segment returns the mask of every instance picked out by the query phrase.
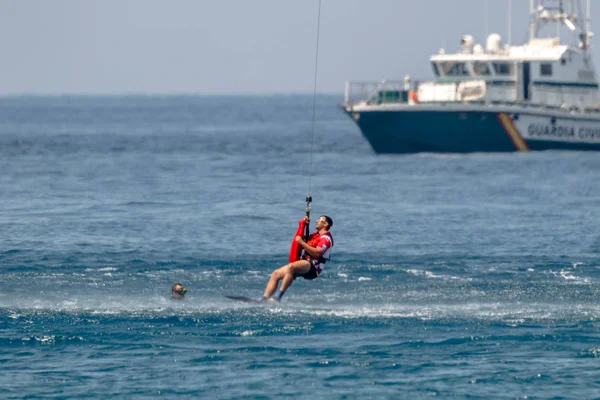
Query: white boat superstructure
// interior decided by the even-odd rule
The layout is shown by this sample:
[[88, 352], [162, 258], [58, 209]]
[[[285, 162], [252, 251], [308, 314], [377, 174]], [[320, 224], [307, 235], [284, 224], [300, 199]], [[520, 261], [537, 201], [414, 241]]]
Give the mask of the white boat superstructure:
[[[572, 7], [567, 11], [562, 9], [562, 1], [552, 8], [543, 0], [531, 0], [531, 8], [530, 37], [528, 42], [519, 46], [503, 45], [499, 34], [492, 34], [487, 38], [485, 46], [473, 44], [473, 36], [467, 35], [461, 38], [461, 52], [454, 54], [446, 54], [442, 49], [439, 54], [430, 57], [430, 61], [435, 74], [442, 82], [426, 83], [419, 88], [418, 97], [419, 101], [464, 101], [481, 100], [489, 102], [515, 102], [573, 109], [598, 109], [599, 99], [597, 79], [589, 47], [592, 34]], [[560, 43], [560, 36], [545, 38], [538, 37], [540, 30], [552, 24], [560, 24], [575, 31], [578, 24], [580, 28], [579, 42], [577, 46], [570, 46]], [[438, 92], [438, 84], [451, 86], [441, 91], [447, 94], [445, 99]], [[463, 84], [469, 80], [478, 82], [467, 85]]]
[[[538, 149], [559, 148], [598, 149], [600, 142], [589, 144], [589, 138], [579, 144], [576, 136], [565, 140], [552, 136], [557, 124], [565, 124], [559, 131], [577, 132], [591, 129], [590, 124], [600, 124], [600, 95], [598, 81], [591, 53], [590, 0], [582, 7], [582, 0], [530, 0], [529, 39], [522, 45], [504, 44], [500, 35], [493, 33], [488, 36], [483, 44], [477, 44], [471, 35], [462, 35], [458, 52], [448, 53], [442, 48], [429, 59], [435, 78], [431, 81], [414, 81], [407, 75], [403, 80], [371, 82], [347, 82], [343, 108], [357, 123], [372, 145], [387, 149], [403, 147], [398, 142], [391, 146], [397, 135], [408, 147], [407, 152], [430, 148], [435, 152], [448, 147], [449, 122], [445, 121], [443, 127], [436, 127], [434, 113], [450, 113], [449, 105], [457, 115], [457, 124], [452, 129], [461, 134], [466, 129], [486, 146], [491, 142], [477, 133], [481, 129], [467, 123], [466, 112], [492, 114], [496, 115], [513, 143], [519, 143], [516, 149]], [[405, 130], [411, 126], [416, 130], [424, 129], [429, 136], [426, 143], [422, 146], [423, 136], [409, 137]], [[531, 138], [531, 147], [526, 133], [519, 133], [522, 129], [552, 133], [547, 136]], [[523, 127], [523, 121], [519, 122], [519, 114], [526, 114], [535, 120], [536, 128]], [[478, 147], [474, 145], [467, 151], [497, 151]], [[417, 118], [414, 112], [423, 116], [426, 112], [429, 120]], [[438, 145], [434, 137], [443, 138], [444, 142]], [[578, 123], [583, 117], [586, 121], [586, 128]], [[571, 37], [571, 42], [561, 40], [563, 36]], [[499, 145], [500, 151], [510, 151]], [[549, 112], [553, 115], [545, 123]], [[430, 125], [426, 130], [421, 124]]]
[[[600, 103], [597, 78], [590, 48], [589, 17], [581, 17], [570, 1], [568, 9], [563, 9], [563, 1], [531, 0], [530, 38], [527, 43], [517, 46], [503, 45], [501, 36], [495, 33], [488, 36], [485, 45], [475, 44], [472, 35], [465, 35], [460, 40], [461, 50], [448, 55], [443, 48], [429, 59], [437, 80], [416, 82], [407, 77], [402, 81], [362, 82], [347, 82], [346, 93], [346, 102], [354, 102], [357, 93], [360, 100], [369, 101], [374, 93], [414, 88], [415, 94], [412, 100], [420, 102], [467, 102], [480, 101], [490, 103], [515, 103], [566, 108], [570, 110], [598, 110]], [[560, 36], [548, 37], [539, 37], [541, 30], [557, 24], [567, 29], [579, 32], [577, 46], [561, 45]]]

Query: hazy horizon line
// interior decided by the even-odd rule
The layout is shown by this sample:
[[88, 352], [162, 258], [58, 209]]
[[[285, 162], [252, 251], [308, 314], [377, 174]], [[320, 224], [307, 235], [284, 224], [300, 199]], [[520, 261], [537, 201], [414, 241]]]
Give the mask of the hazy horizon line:
[[[209, 92], [205, 93], [197, 92], [76, 92], [54, 93], [34, 92], [12, 93], [0, 93], [0, 98], [48, 97], [262, 97], [285, 96], [313, 96], [314, 92], [302, 91], [291, 91], [287, 92]], [[317, 92], [316, 96], [344, 96], [344, 91], [338, 92]]]

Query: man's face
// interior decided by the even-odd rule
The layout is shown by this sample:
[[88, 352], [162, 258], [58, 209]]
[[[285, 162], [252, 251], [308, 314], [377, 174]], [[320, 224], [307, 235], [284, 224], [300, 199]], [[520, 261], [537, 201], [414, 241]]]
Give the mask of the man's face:
[[316, 222], [316, 227], [318, 229], [316, 230], [321, 229], [327, 226], [327, 222], [323, 216], [321, 216]]

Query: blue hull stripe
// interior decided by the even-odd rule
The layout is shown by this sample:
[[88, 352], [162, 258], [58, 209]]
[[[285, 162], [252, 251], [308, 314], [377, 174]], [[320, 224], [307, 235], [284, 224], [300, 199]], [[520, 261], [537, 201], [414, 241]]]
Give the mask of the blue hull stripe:
[[534, 81], [533, 84], [537, 86], [551, 86], [572, 87], [593, 88], [599, 88], [599, 85], [596, 83], [576, 83], [560, 82], [538, 81]]
[[[424, 152], [461, 153], [478, 152], [512, 152], [523, 149], [515, 146], [514, 137], [503, 126], [497, 112], [469, 111], [444, 112], [434, 111], [400, 111], [396, 112], [366, 111], [359, 113], [357, 123], [363, 134], [369, 142], [376, 153], [385, 153], [390, 154]], [[529, 150], [593, 150], [600, 151], [600, 144], [531, 140], [522, 139]]]

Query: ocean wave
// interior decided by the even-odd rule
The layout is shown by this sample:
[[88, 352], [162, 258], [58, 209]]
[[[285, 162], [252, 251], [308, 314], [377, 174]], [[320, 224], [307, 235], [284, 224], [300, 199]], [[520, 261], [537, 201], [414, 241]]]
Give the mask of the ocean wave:
[[29, 345], [48, 345], [46, 346], [61, 345], [82, 344], [88, 341], [88, 340], [81, 336], [75, 336], [55, 335], [46, 335], [36, 336], [38, 335], [20, 337], [6, 338], [0, 337], [0, 347], [7, 347]]

